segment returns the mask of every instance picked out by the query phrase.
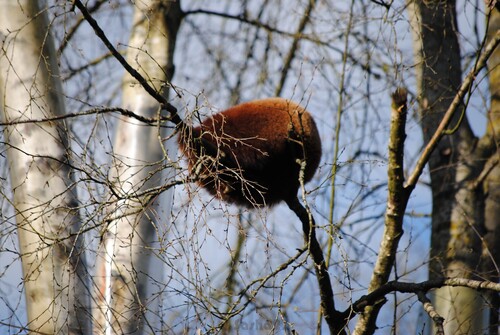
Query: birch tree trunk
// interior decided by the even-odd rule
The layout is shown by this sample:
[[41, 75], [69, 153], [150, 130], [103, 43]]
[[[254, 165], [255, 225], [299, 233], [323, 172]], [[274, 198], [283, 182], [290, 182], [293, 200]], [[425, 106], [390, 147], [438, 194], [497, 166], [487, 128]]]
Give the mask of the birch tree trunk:
[[[153, 186], [158, 186], [165, 182], [162, 178], [163, 163], [169, 159], [164, 155], [176, 148], [163, 147], [161, 139], [166, 136], [158, 126], [147, 125], [134, 119], [123, 117], [118, 122], [113, 149], [113, 165], [110, 175], [110, 182], [114, 190], [110, 197], [116, 202], [108, 210], [109, 216], [105, 223], [106, 229], [97, 268], [98, 286], [98, 309], [95, 316], [98, 324], [96, 333], [123, 334], [158, 333], [159, 320], [158, 308], [161, 298], [161, 285], [164, 272], [157, 253], [159, 249], [157, 231], [159, 225], [168, 225], [167, 221], [156, 222], [155, 209], [157, 202], [149, 203], [146, 198], [134, 195]], [[128, 47], [126, 61], [147, 80], [149, 84], [166, 97], [168, 93], [168, 86], [173, 73], [173, 57], [176, 34], [181, 21], [180, 1], [164, 1], [152, 0], [136, 2], [131, 36]], [[158, 117], [159, 103], [145, 91], [137, 81], [127, 73], [123, 79], [123, 107], [139, 115], [151, 118]], [[172, 199], [170, 193], [167, 208], [161, 208], [168, 216]]]
[[1, 101], [0, 106], [3, 122], [12, 124], [4, 127], [13, 197], [12, 202], [16, 215], [26, 297], [28, 328], [31, 332], [49, 334], [88, 334], [90, 330], [90, 301], [87, 283], [88, 278], [80, 229], [78, 207], [69, 159], [68, 130], [63, 122], [41, 122], [35, 121], [65, 113], [63, 95], [52, 38], [49, 31], [46, 9], [39, 5], [37, 1], [27, 0], [0, 0], [0, 81]]
[[[495, 149], [492, 143], [484, 138], [480, 140], [475, 137], [465, 116], [465, 106], [462, 105], [448, 125], [449, 131], [442, 137], [437, 149], [431, 156], [429, 162], [433, 200], [431, 248], [431, 257], [429, 271], [430, 279], [445, 277], [477, 278], [483, 276], [481, 263], [482, 241], [485, 231], [485, 194], [482, 183], [478, 182], [485, 173], [485, 162]], [[419, 109], [424, 140], [429, 141], [436, 131], [436, 127], [453, 99], [461, 82], [461, 60], [457, 34], [458, 27], [456, 22], [455, 1], [427, 1], [416, 0], [408, 2], [413, 30]], [[438, 313], [445, 319], [444, 326], [445, 334], [482, 334], [487, 328], [487, 306], [482, 292], [468, 288], [456, 287], [444, 287], [435, 291], [432, 300]]]

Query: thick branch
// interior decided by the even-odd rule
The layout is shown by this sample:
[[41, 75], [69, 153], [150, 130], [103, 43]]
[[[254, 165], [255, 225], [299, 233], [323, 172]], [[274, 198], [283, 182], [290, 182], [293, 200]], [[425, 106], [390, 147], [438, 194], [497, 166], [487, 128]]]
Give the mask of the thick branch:
[[488, 290], [498, 292], [500, 292], [500, 283], [489, 281], [482, 281], [463, 278], [437, 278], [439, 279], [430, 280], [417, 283], [413, 283], [393, 281], [388, 282], [372, 292], [363, 296], [356, 301], [347, 309], [342, 314], [344, 320], [348, 320], [364, 310], [369, 306], [373, 306], [384, 300], [386, 295], [393, 292], [420, 294], [418, 293], [426, 293], [431, 290], [447, 286], [454, 287], [466, 287], [478, 290]]
[[369, 287], [369, 291], [372, 291], [384, 284], [388, 279], [394, 262], [398, 244], [400, 238], [403, 233], [402, 228], [403, 219], [408, 199], [408, 195], [403, 186], [404, 180], [403, 163], [404, 165], [404, 143], [406, 136], [405, 129], [407, 114], [407, 91], [403, 88], [399, 88], [392, 94], [391, 128], [388, 150], [388, 197], [385, 218], [385, 229], [378, 258], [375, 266], [374, 271]]
[[443, 328], [444, 319], [435, 309], [430, 300], [425, 294], [424, 292], [420, 291], [416, 293], [419, 300], [423, 305], [423, 307], [426, 312], [433, 321], [435, 325], [436, 331], [435, 335], [444, 335], [444, 326]]
[[[398, 88], [392, 96], [391, 126], [389, 143], [388, 190], [388, 197], [385, 218], [385, 226], [382, 240], [378, 256], [369, 286], [369, 292], [373, 292], [387, 282], [394, 264], [398, 245], [403, 232], [402, 228], [404, 213], [408, 202], [409, 194], [404, 187], [403, 161], [404, 153], [405, 128], [407, 112], [407, 91], [403, 88]], [[376, 327], [375, 323], [380, 309], [384, 303], [380, 303], [375, 305], [367, 307], [357, 323], [355, 331], [356, 334], [362, 334], [366, 332], [373, 333]]]

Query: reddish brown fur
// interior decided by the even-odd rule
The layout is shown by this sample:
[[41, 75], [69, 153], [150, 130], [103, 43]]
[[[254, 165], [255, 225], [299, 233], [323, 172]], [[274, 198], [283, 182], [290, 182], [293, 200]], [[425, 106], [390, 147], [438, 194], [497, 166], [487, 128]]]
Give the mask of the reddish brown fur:
[[245, 103], [232, 107], [205, 120], [202, 125], [194, 128], [185, 128], [178, 140], [181, 148], [188, 158], [190, 172], [196, 174], [200, 184], [212, 194], [226, 201], [249, 207], [259, 205], [272, 205], [280, 201], [296, 197], [300, 185], [299, 180], [300, 167], [296, 160], [306, 158], [304, 182], [311, 180], [319, 164], [321, 156], [321, 141], [314, 121], [307, 111], [293, 102], [279, 98], [270, 98]]

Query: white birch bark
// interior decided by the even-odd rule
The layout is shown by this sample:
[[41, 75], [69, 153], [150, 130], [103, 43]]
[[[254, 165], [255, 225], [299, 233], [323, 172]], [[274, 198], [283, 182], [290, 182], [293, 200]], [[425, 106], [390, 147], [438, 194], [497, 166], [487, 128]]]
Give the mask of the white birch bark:
[[[157, 255], [159, 248], [157, 231], [161, 226], [171, 224], [168, 220], [172, 199], [172, 193], [168, 192], [164, 206], [161, 211], [167, 217], [158, 222], [156, 216], [157, 201], [150, 204], [143, 198], [133, 197], [136, 193], [164, 183], [168, 178], [168, 171], [164, 171], [162, 180], [163, 163], [168, 162], [167, 154], [175, 149], [169, 141], [164, 148], [161, 139], [167, 135], [155, 126], [147, 125], [134, 119], [123, 117], [118, 122], [113, 149], [113, 165], [110, 175], [111, 185], [120, 198], [112, 197], [116, 202], [108, 209], [109, 217], [97, 266], [98, 288], [98, 308], [95, 315], [98, 325], [95, 333], [123, 334], [155, 333], [159, 331], [159, 305], [161, 301], [161, 286], [164, 271]], [[167, 96], [168, 86], [173, 70], [173, 53], [177, 29], [180, 22], [180, 8], [178, 2], [151, 1], [136, 2], [131, 35], [128, 45], [126, 61], [133, 67], [159, 92]], [[143, 116], [152, 118], [157, 116], [159, 105], [157, 101], [146, 92], [138, 82], [127, 73], [123, 80], [123, 107]]]
[[[80, 225], [74, 183], [71, 176], [67, 130], [63, 122], [38, 122], [11, 125], [4, 127], [13, 197], [13, 204], [16, 215], [26, 298], [28, 323], [27, 328], [36, 333], [53, 334], [88, 334], [90, 330], [89, 300], [83, 243], [79, 233]], [[55, 50], [49, 30], [47, 16], [44, 8], [34, 0], [0, 0], [0, 107], [3, 123], [39, 119], [64, 114], [64, 103], [61, 84], [58, 73]]]

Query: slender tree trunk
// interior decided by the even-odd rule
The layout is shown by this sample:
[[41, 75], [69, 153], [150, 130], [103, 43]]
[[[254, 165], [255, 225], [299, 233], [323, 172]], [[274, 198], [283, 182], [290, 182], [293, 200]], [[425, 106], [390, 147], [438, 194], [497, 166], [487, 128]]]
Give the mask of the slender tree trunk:
[[[491, 149], [477, 143], [478, 139], [473, 135], [465, 114], [465, 107], [461, 106], [448, 126], [452, 131], [442, 137], [438, 147], [432, 155], [429, 161], [433, 199], [431, 250], [429, 273], [430, 280], [442, 277], [458, 277], [473, 278], [481, 273], [480, 260], [482, 249], [481, 239], [484, 232], [484, 192], [481, 184], [475, 183], [484, 166], [484, 158]], [[408, 2], [413, 27], [417, 77], [417, 89], [422, 129], [425, 141], [429, 141], [436, 131], [436, 127], [453, 99], [461, 82], [461, 61], [457, 32], [455, 1], [425, 1], [416, 0]], [[452, 287], [444, 287], [434, 292], [432, 299], [438, 313], [445, 318], [444, 328], [445, 334], [479, 334], [486, 328], [483, 316], [486, 307], [482, 293], [468, 288]]]
[[26, 297], [28, 323], [27, 327], [34, 333], [55, 334], [88, 334], [90, 330], [90, 301], [87, 283], [88, 278], [80, 229], [77, 200], [69, 161], [68, 130], [63, 122], [14, 123], [30, 120], [37, 120], [65, 113], [63, 95], [52, 38], [49, 31], [46, 9], [31, 0], [20, 1], [0, 0], [0, 89], [1, 93], [0, 106], [3, 122], [14, 124], [4, 127], [13, 197], [13, 204], [16, 215]]
[[[136, 193], [161, 184], [165, 181], [161, 174], [168, 149], [171, 153], [173, 148], [163, 147], [162, 139], [165, 135], [159, 127], [144, 124], [136, 120], [124, 117], [118, 121], [113, 149], [113, 165], [110, 176], [115, 204], [108, 209], [109, 215], [105, 223], [106, 227], [97, 268], [99, 282], [98, 303], [99, 307], [95, 317], [98, 322], [97, 332], [104, 331], [108, 334], [156, 333], [160, 331], [159, 327], [158, 308], [161, 301], [162, 266], [156, 253], [159, 249], [157, 231], [159, 225], [170, 224], [166, 222], [157, 222], [155, 215], [156, 202], [148, 203], [148, 199], [134, 196]], [[173, 72], [173, 56], [176, 34], [181, 21], [180, 1], [150, 1], [135, 2], [134, 20], [126, 60], [159, 92], [167, 97], [169, 84]], [[139, 115], [152, 118], [158, 117], [159, 103], [145, 91], [140, 84], [127, 73], [123, 80], [123, 106]], [[168, 215], [170, 208], [161, 208]], [[171, 205], [171, 199], [167, 207]]]

